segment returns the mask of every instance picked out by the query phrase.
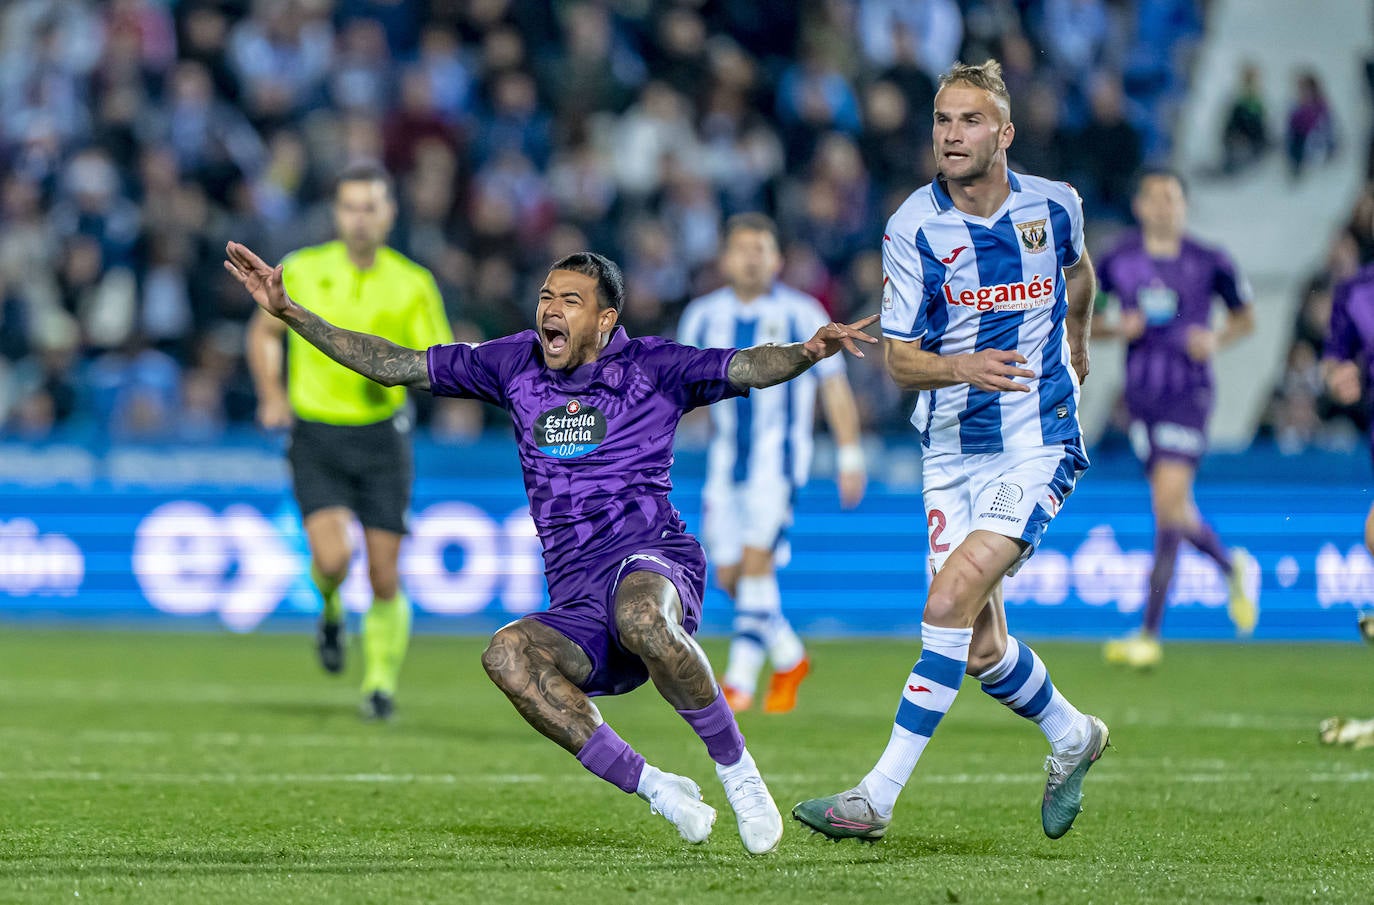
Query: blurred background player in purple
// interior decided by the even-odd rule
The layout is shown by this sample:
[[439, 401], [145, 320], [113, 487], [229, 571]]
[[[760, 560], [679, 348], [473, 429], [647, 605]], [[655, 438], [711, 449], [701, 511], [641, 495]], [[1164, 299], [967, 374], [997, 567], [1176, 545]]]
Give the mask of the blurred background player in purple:
[[[842, 359], [835, 357], [819, 363], [811, 374], [710, 408], [713, 430], [703, 502], [702, 536], [716, 570], [717, 583], [735, 603], [732, 641], [721, 690], [735, 712], [752, 708], [763, 663], [771, 660], [772, 672], [762, 710], [783, 714], [794, 709], [799, 685], [811, 669], [805, 646], [783, 613], [776, 570], [791, 559], [785, 532], [792, 523], [794, 499], [810, 475], [817, 396], [836, 445], [836, 472], [842, 506], [852, 508], [862, 500], [866, 482], [858, 410]], [[776, 224], [765, 215], [745, 212], [727, 220], [720, 264], [728, 285], [695, 299], [685, 310], [679, 329], [679, 341], [700, 348], [795, 342], [831, 320], [818, 300], [779, 281], [783, 263]]]
[[[1364, 266], [1351, 277], [1337, 285], [1333, 294], [1329, 329], [1323, 353], [1322, 370], [1327, 389], [1333, 400], [1342, 406], [1355, 407], [1365, 396], [1367, 387], [1374, 386], [1374, 262]], [[1319, 737], [1323, 743], [1361, 748], [1374, 746], [1374, 719], [1359, 720], [1332, 716], [1321, 723]], [[1360, 632], [1367, 642], [1374, 643], [1374, 611], [1367, 611], [1359, 617]], [[1374, 554], [1374, 505], [1370, 506], [1364, 528], [1364, 544]]]
[[[1322, 369], [1327, 389], [1334, 401], [1343, 406], [1354, 407], [1364, 398], [1366, 388], [1374, 385], [1374, 264], [1367, 264], [1351, 277], [1338, 285], [1333, 294], [1329, 330], [1324, 347]], [[1364, 527], [1364, 545], [1374, 554], [1374, 506], [1370, 508]]]
[[737, 818], [742, 843], [751, 854], [771, 853], [782, 836], [782, 820], [694, 635], [700, 623], [705, 557], [668, 498], [675, 431], [683, 414], [697, 407], [790, 380], [843, 348], [862, 357], [854, 341], [877, 342], [861, 332], [877, 315], [849, 326], [825, 324], [806, 342], [739, 348], [695, 349], [655, 337], [631, 339], [617, 322], [626, 296], [620, 267], [599, 255], [579, 251], [554, 263], [538, 295], [537, 328], [480, 344], [448, 343], [417, 351], [366, 333], [340, 329], [293, 301], [282, 285], [282, 266], [272, 267], [243, 245], [228, 243], [226, 267], [266, 311], [337, 362], [386, 386], [409, 386], [439, 395], [477, 399], [505, 408], [512, 418], [530, 508], [544, 552], [551, 606], [498, 629], [481, 659], [488, 674], [532, 727], [577, 757], [589, 771], [626, 792], [642, 796], [692, 844], [707, 841], [716, 816], [694, 781], [653, 768], [603, 720], [591, 697], [627, 693], [650, 680], [705, 744]]
[[[1121, 315], [1115, 327], [1100, 325], [1097, 336], [1116, 335], [1127, 341], [1125, 397], [1132, 421], [1131, 440], [1148, 473], [1155, 524], [1154, 561], [1141, 631], [1133, 636], [1108, 642], [1104, 651], [1108, 662], [1147, 668], [1161, 661], [1160, 633], [1181, 544], [1185, 540], [1214, 560], [1229, 582], [1228, 612], [1240, 635], [1251, 635], [1258, 618], [1257, 605], [1244, 588], [1250, 557], [1242, 548], [1230, 552], [1199, 512], [1192, 492], [1196, 471], [1206, 447], [1207, 421], [1213, 405], [1212, 359], [1216, 352], [1254, 331], [1250, 289], [1226, 254], [1186, 236], [1187, 200], [1182, 179], [1173, 171], [1153, 169], [1139, 175], [1132, 208], [1139, 225], [1098, 265], [1100, 291], [1119, 300]], [[1225, 326], [1218, 332], [1210, 326], [1214, 298], [1221, 297], [1227, 310]]]

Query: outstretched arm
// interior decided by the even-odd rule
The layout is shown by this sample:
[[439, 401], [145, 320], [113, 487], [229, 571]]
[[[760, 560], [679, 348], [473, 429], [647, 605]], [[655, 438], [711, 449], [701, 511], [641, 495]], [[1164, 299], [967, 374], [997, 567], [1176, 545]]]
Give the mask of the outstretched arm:
[[282, 280], [282, 266], [271, 267], [244, 245], [231, 242], [226, 247], [225, 267], [249, 292], [264, 311], [277, 318], [335, 361], [385, 386], [404, 385], [428, 391], [430, 385], [426, 352], [403, 347], [380, 337], [336, 327], [298, 304], [287, 295]]
[[861, 332], [876, 321], [879, 315], [873, 315], [849, 325], [833, 323], [824, 326], [810, 339], [805, 342], [782, 345], [762, 345], [740, 350], [731, 359], [728, 370], [728, 379], [738, 389], [763, 388], [787, 381], [802, 373], [818, 361], [831, 356], [843, 349], [858, 357], [865, 357], [855, 342], [876, 343], [878, 339]]

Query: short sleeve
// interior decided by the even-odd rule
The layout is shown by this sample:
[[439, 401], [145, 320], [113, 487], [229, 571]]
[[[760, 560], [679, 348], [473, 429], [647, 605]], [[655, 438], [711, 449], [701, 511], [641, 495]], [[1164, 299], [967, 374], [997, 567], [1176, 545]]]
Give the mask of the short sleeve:
[[1228, 309], [1235, 311], [1243, 308], [1251, 303], [1253, 295], [1249, 282], [1242, 276], [1229, 256], [1223, 253], [1217, 253], [1216, 257], [1213, 280], [1213, 291], [1222, 298]]
[[430, 346], [427, 357], [431, 393], [437, 396], [472, 398], [503, 406], [506, 399], [506, 381], [502, 373], [512, 365], [512, 347], [507, 343], [492, 342], [483, 344], [453, 343]]
[[919, 340], [927, 331], [924, 300], [925, 292], [923, 273], [918, 251], [913, 242], [890, 228], [882, 243], [883, 283], [880, 323], [884, 336], [905, 341]]
[[1357, 337], [1350, 309], [1351, 281], [1346, 281], [1336, 287], [1333, 297], [1329, 328], [1323, 350], [1323, 358], [1341, 361], [1354, 361], [1357, 354]]
[[[1051, 218], [1054, 223], [1059, 254], [1062, 267], [1069, 268], [1078, 264], [1082, 257], [1085, 245], [1083, 203], [1076, 189], [1070, 183], [1061, 182], [1052, 184], [1057, 190], [1051, 198]], [[1057, 222], [1062, 215], [1067, 222], [1063, 223]]]
[[746, 395], [747, 391], [735, 387], [728, 378], [729, 364], [737, 349], [699, 349], [673, 342], [665, 341], [652, 351], [648, 358], [655, 372], [657, 386], [680, 405], [684, 411], [703, 406], [728, 398]]

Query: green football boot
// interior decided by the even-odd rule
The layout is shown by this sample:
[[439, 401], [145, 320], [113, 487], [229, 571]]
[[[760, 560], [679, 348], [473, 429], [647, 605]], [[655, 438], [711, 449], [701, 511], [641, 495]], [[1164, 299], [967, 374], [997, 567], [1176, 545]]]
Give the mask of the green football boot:
[[862, 791], [857, 787], [831, 796], [803, 801], [791, 809], [794, 819], [835, 841], [852, 838], [868, 842], [875, 842], [883, 837], [891, 821], [890, 817], [884, 818], [878, 814]]
[[1071, 827], [1082, 808], [1082, 784], [1087, 772], [1102, 755], [1109, 744], [1109, 730], [1099, 718], [1089, 715], [1089, 731], [1087, 740], [1081, 751], [1048, 756], [1045, 765], [1048, 775], [1042, 806], [1042, 825], [1046, 836], [1055, 839], [1062, 837]]

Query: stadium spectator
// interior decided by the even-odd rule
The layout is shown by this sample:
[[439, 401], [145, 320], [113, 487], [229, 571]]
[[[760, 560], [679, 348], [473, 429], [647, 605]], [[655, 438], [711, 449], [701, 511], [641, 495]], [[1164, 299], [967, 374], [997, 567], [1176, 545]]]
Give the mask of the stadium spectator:
[[[557, 236], [580, 232], [586, 245], [638, 261], [634, 225], [646, 217], [661, 224], [668, 250], [685, 269], [685, 293], [636, 292], [634, 323], [671, 325], [689, 294], [710, 289], [717, 278], [708, 249], [724, 216], [760, 209], [780, 220], [787, 268], [840, 314], [867, 304], [850, 273], [889, 210], [932, 174], [930, 155], [911, 139], [930, 126], [932, 78], [964, 46], [1004, 57], [1006, 79], [1026, 116], [1016, 148], [1028, 167], [1061, 177], [1036, 152], [1082, 130], [1087, 104], [1074, 101], [1054, 73], [1066, 59], [1087, 60], [1085, 79], [1110, 78], [1145, 40], [1179, 82], [1171, 43], [1188, 37], [1194, 0], [1173, 0], [1109, 18], [1112, 38], [1099, 47], [1100, 23], [1046, 35], [1046, 4], [992, 0], [799, 4], [789, 1], [647, 4], [494, 0], [430, 3], [419, 0], [117, 0], [21, 0], [0, 5], [0, 159], [7, 192], [26, 198], [17, 216], [0, 216], [0, 272], [25, 261], [7, 293], [47, 324], [53, 311], [90, 322], [89, 290], [102, 285], [113, 303], [69, 352], [74, 401], [55, 407], [54, 429], [107, 429], [84, 387], [86, 366], [129, 332], [173, 357], [185, 381], [206, 335], [242, 325], [251, 312], [218, 268], [217, 250], [231, 233], [276, 257], [329, 236], [330, 175], [359, 159], [383, 158], [398, 175], [397, 246], [436, 272], [449, 313], [490, 328], [524, 326], [527, 313], [505, 301], [528, 286]], [[1167, 116], [1132, 94], [1124, 117], [1139, 130]], [[203, 432], [242, 424], [243, 406], [226, 396], [223, 419], [206, 418]], [[31, 373], [42, 344], [17, 359], [7, 345], [2, 370]], [[240, 357], [232, 381], [204, 381], [195, 392], [239, 385], [247, 377]], [[1088, 193], [1087, 215], [1121, 218], [1116, 211]], [[171, 317], [184, 283], [189, 327]], [[1152, 23], [1136, 35], [1119, 24], [1134, 17]], [[151, 320], [140, 310], [147, 299], [161, 307]], [[879, 428], [901, 430], [896, 417]]]
[[1285, 137], [1285, 147], [1291, 176], [1296, 180], [1311, 164], [1327, 162], [1335, 153], [1337, 144], [1333, 115], [1320, 78], [1313, 70], [1299, 72], [1295, 79], [1295, 98], [1288, 115]]
[[1242, 65], [1236, 92], [1231, 101], [1222, 135], [1222, 171], [1227, 175], [1235, 175], [1259, 160], [1270, 149], [1270, 141], [1266, 107], [1262, 92], [1260, 67], [1250, 61]]

